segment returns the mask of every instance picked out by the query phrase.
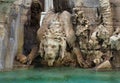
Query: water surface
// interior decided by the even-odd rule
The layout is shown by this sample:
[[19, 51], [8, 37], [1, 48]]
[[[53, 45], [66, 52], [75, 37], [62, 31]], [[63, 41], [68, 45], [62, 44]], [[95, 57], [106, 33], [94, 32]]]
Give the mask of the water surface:
[[39, 68], [37, 69], [28, 69], [30, 70], [24, 69], [20, 70], [16, 70], [9, 72], [0, 72], [0, 83], [120, 83], [120, 71], [112, 71], [102, 72], [98, 72], [90, 70], [85, 70], [77, 68]]

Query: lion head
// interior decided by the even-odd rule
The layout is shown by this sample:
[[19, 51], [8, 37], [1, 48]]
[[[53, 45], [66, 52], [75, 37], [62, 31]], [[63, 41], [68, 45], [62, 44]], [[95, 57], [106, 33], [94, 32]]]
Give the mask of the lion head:
[[56, 59], [60, 57], [63, 58], [64, 57], [64, 53], [66, 48], [66, 38], [64, 32], [61, 31], [63, 30], [61, 24], [59, 22], [55, 22], [51, 24], [44, 34], [43, 40], [41, 40], [40, 47], [39, 51], [42, 57], [48, 62], [48, 66], [53, 66], [54, 63]]

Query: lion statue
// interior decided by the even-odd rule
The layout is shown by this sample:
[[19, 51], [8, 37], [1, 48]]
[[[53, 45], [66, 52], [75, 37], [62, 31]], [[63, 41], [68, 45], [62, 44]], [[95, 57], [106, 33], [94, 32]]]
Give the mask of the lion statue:
[[[52, 66], [54, 62], [56, 57], [59, 55], [60, 55], [60, 57], [64, 58], [64, 53], [67, 47], [67, 44], [71, 49], [72, 47], [72, 50], [76, 56], [77, 62], [79, 63], [80, 67], [84, 67], [88, 64], [83, 63], [85, 62], [81, 54], [79, 47], [76, 47], [79, 45], [76, 45], [76, 38], [75, 33], [73, 29], [73, 26], [71, 20], [71, 14], [69, 12], [65, 11], [64, 11], [61, 13], [55, 13], [51, 11], [49, 11], [45, 17], [44, 17], [42, 25], [39, 29], [37, 33], [38, 35], [38, 39], [40, 40], [40, 44], [39, 51], [42, 56], [44, 56], [45, 60], [47, 58], [48, 65]], [[50, 53], [49, 55], [48, 50], [50, 50], [51, 49]], [[53, 48], [51, 47], [50, 46], [50, 45], [54, 47]], [[40, 48], [43, 47], [44, 49]], [[43, 51], [40, 51], [41, 50]]]

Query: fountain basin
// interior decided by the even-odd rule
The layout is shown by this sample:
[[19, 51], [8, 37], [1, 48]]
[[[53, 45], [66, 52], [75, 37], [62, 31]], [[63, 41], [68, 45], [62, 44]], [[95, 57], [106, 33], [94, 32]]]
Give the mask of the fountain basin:
[[119, 80], [120, 76], [120, 71], [115, 70], [115, 71], [98, 72], [96, 71], [86, 69], [84, 70], [85, 69], [73, 68], [68, 68], [70, 67], [66, 68], [67, 67], [63, 68], [65, 67], [61, 68], [46, 68], [30, 69], [24, 69], [16, 70], [9, 72], [1, 72], [0, 75], [0, 82], [3, 83], [120, 83], [120, 78]]

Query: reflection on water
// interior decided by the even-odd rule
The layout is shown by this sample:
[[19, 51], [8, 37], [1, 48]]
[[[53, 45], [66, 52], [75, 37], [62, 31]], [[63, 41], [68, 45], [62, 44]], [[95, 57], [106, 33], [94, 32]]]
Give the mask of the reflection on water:
[[38, 69], [22, 70], [18, 70], [10, 72], [1, 72], [0, 75], [0, 83], [120, 83], [120, 71], [104, 72], [98, 72], [90, 70], [84, 70], [76, 68], [43, 68], [45, 69], [41, 68], [43, 69]]

